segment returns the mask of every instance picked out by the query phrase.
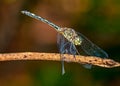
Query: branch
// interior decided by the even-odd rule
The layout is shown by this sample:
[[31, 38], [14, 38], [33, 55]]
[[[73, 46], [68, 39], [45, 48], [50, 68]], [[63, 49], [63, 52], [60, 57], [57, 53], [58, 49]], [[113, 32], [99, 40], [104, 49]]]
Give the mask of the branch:
[[[0, 61], [6, 61], [21, 60], [46, 60], [57, 61], [61, 61], [60, 54], [54, 53], [44, 53], [30, 52], [24, 52], [22, 53], [10, 53], [0, 54]], [[105, 59], [97, 57], [91, 56], [83, 56], [77, 55], [76, 54], [75, 59], [73, 55], [64, 54], [64, 61], [69, 62], [74, 62], [82, 64], [91, 64], [97, 66], [108, 68], [119, 67], [120, 65], [120, 63], [115, 61], [111, 59]]]

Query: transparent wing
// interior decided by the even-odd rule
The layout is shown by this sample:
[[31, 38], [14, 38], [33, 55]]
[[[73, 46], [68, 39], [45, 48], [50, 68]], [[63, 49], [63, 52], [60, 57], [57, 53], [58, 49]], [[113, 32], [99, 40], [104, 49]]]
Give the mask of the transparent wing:
[[71, 54], [75, 56], [76, 54], [76, 49], [75, 49], [73, 44], [66, 39], [65, 38], [63, 35], [59, 34], [58, 33], [57, 40], [58, 47], [60, 54], [62, 66], [62, 76], [65, 72], [64, 63], [64, 54]]
[[76, 55], [77, 49], [76, 51], [76, 47], [63, 36], [64, 35], [58, 34], [57, 38], [57, 42], [59, 50], [60, 53], [63, 54], [69, 54]]
[[[75, 44], [74, 46], [73, 43], [69, 42], [65, 37], [60, 34], [58, 34], [57, 38], [57, 42], [60, 54], [61, 58], [62, 68], [62, 74], [66, 73], [65, 72], [64, 64], [64, 60], [63, 57], [64, 59], [64, 54], [71, 54], [75, 57], [76, 54], [80, 55], [80, 54], [76, 48]], [[86, 67], [84, 68], [91, 69], [92, 65], [88, 64], [86, 64], [82, 66]], [[68, 62], [69, 62], [69, 61], [68, 60]]]
[[62, 67], [62, 75], [66, 74], [65, 73], [64, 62], [63, 57], [64, 59], [64, 55], [62, 55], [66, 52], [64, 50], [63, 52], [64, 44], [65, 40], [63, 39], [59, 33], [58, 32], [57, 39], [57, 43], [60, 54], [61, 61]]
[[86, 37], [82, 34], [77, 32], [79, 36], [82, 40], [82, 41], [81, 45], [80, 45], [83, 51], [88, 55], [95, 56], [105, 58], [109, 57], [108, 56], [108, 54], [103, 50], [93, 43]]

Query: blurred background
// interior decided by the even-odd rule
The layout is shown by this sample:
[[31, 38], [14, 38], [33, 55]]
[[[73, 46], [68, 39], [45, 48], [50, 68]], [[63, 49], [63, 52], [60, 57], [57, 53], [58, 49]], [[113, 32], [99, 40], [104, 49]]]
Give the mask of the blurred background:
[[[52, 28], [46, 24], [34, 19], [20, 13], [21, 10], [27, 10], [39, 15], [45, 18], [62, 27], [70, 27], [83, 34], [96, 44], [106, 51], [109, 55], [110, 58], [120, 62], [120, 53], [119, 55], [120, 47], [120, 9], [120, 0], [33, 0], [0, 0], [0, 53], [24, 52], [46, 52], [57, 53], [58, 51], [56, 40], [57, 38], [57, 32]], [[7, 61], [5, 62], [0, 62], [0, 86], [120, 86], [120, 68], [115, 68], [109, 69], [97, 67], [94, 67], [90, 70], [83, 68], [80, 64], [72, 63], [65, 63], [65, 67], [66, 71], [65, 75], [61, 75], [61, 62], [45, 61]]]

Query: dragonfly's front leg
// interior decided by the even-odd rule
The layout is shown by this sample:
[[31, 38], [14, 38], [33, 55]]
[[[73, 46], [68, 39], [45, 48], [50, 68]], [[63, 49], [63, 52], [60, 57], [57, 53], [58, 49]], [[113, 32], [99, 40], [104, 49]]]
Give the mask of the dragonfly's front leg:
[[76, 51], [74, 47], [73, 48], [73, 43], [70, 43], [70, 52], [74, 57], [75, 59]]
[[76, 47], [72, 42], [70, 45], [70, 52], [74, 57], [74, 59], [76, 54], [79, 55], [80, 55], [80, 54]]

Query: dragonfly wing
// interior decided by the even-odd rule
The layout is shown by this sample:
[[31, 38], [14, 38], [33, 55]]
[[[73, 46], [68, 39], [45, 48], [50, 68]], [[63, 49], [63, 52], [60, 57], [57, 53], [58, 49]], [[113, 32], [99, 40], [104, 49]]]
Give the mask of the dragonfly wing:
[[103, 50], [93, 43], [87, 38], [82, 34], [80, 33], [78, 33], [79, 37], [81, 37], [82, 40], [81, 47], [86, 54], [88, 55], [100, 57], [105, 58], [109, 57], [108, 56], [108, 54]]
[[[64, 63], [64, 54], [71, 54], [75, 56], [77, 51], [76, 52], [76, 47], [63, 36], [64, 35], [58, 34], [57, 38], [57, 42], [60, 54], [62, 66], [62, 76], [65, 72]], [[69, 62], [69, 61], [68, 60], [68, 62]]]
[[92, 67], [92, 65], [88, 64], [84, 64], [83, 67], [87, 69], [91, 69]]
[[58, 33], [57, 36], [57, 42], [58, 48], [60, 53], [63, 51], [61, 50], [63, 46], [61, 45], [64, 45], [65, 40], [64, 40], [63, 36], [60, 36], [62, 35]]
[[59, 34], [58, 35], [57, 42], [59, 50], [60, 53], [63, 54], [69, 54], [76, 55], [77, 50], [73, 43], [69, 42], [63, 35]]
[[[103, 58], [107, 58], [108, 56], [108, 54], [103, 50], [93, 43], [86, 37], [82, 34], [80, 33], [78, 33], [79, 36], [82, 40], [82, 42], [80, 46], [82, 49], [87, 55], [100, 57]], [[86, 67], [84, 68], [91, 69], [92, 65], [88, 64], [86, 64], [82, 66]]]
[[57, 43], [60, 54], [61, 61], [62, 67], [62, 75], [66, 74], [65, 73], [64, 62], [63, 57], [64, 59], [64, 55], [63, 54], [65, 53], [64, 48], [65, 44], [64, 46], [65, 42], [65, 38], [64, 40], [63, 36], [61, 36], [58, 32], [57, 39]]

